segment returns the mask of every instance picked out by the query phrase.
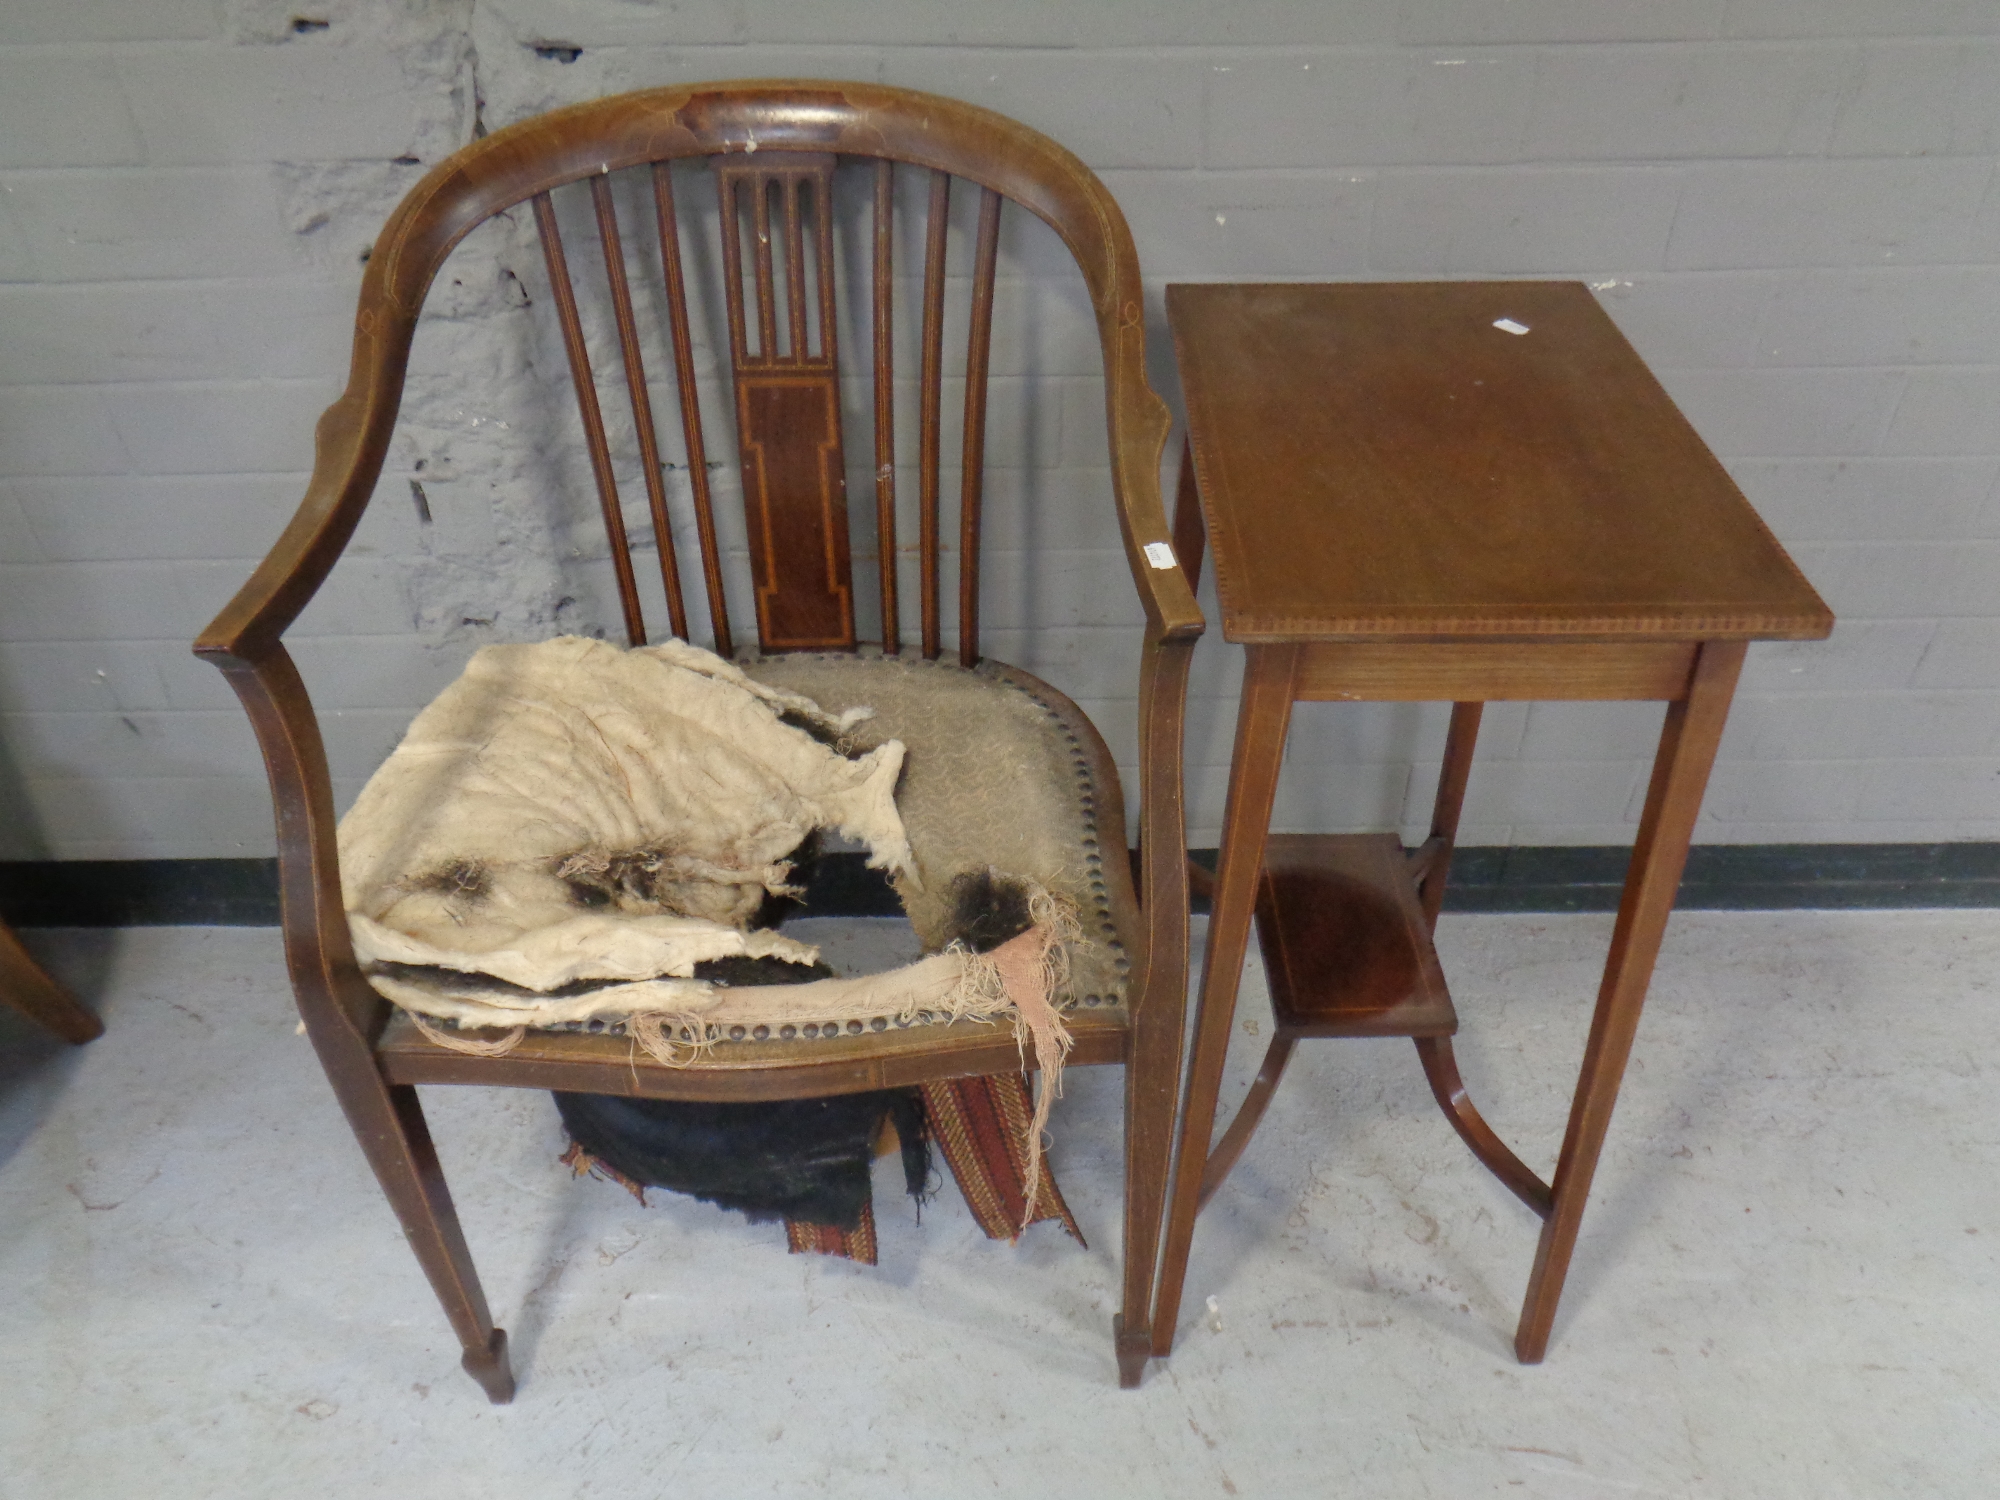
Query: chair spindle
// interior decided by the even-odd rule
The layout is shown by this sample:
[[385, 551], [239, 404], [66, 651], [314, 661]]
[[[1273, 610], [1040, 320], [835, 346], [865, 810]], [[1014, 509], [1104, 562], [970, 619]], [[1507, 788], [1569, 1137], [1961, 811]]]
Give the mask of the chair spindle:
[[637, 646], [647, 642], [614, 473], [574, 291], [550, 197], [546, 192], [533, 196], [534, 213], [556, 303], [595, 480], [609, 539], [629, 644]]
[[920, 420], [920, 521], [922, 650], [925, 660], [935, 660], [941, 652], [939, 589], [939, 486], [943, 323], [950, 174], [933, 170], [929, 202], [925, 267]]
[[617, 217], [608, 177], [602, 174], [591, 178], [592, 197], [614, 310], [662, 577], [672, 635], [686, 638], [687, 623], [657, 438]]
[[877, 161], [874, 182], [873, 227], [874, 236], [873, 285], [874, 399], [877, 515], [882, 623], [882, 648], [886, 655], [900, 651], [900, 624], [898, 608], [898, 534], [895, 500], [894, 390], [893, 375], [893, 163], [885, 158]]
[[757, 362], [768, 364], [778, 359], [781, 351], [777, 330], [775, 271], [770, 214], [770, 180], [758, 175], [749, 180], [753, 190], [750, 195], [754, 274], [759, 324], [757, 338]]
[[993, 301], [1002, 197], [995, 189], [982, 189], [967, 351], [965, 409], [962, 447], [959, 600], [960, 665], [970, 668], [979, 662], [979, 568], [985, 428]]
[[[690, 481], [715, 651], [726, 659], [734, 654], [723, 585], [700, 409], [675, 200], [670, 162], [657, 162], [652, 169], [659, 242], [668, 301], [668, 313]], [[738, 305], [731, 301], [731, 312], [734, 317]]]
[[788, 300], [787, 316], [789, 352], [793, 358], [803, 360], [812, 356], [807, 307], [805, 270], [806, 250], [801, 195], [802, 189], [809, 191], [808, 185], [796, 178], [786, 177], [779, 180], [784, 217], [785, 264]]

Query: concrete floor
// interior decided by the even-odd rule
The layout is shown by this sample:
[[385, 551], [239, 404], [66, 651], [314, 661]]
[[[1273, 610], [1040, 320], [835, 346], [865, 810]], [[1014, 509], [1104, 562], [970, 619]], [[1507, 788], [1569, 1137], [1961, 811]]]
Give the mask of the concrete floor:
[[[1989, 1101], [2000, 912], [1683, 914], [1675, 919], [1546, 1364], [1515, 1365], [1510, 1332], [1536, 1239], [1534, 1218], [1474, 1165], [1432, 1107], [1410, 1048], [1389, 1042], [1306, 1044], [1260, 1136], [1198, 1232], [1178, 1352], [1132, 1394], [1115, 1389], [1108, 1328], [1117, 1285], [1118, 1075], [1077, 1069], [1055, 1117], [1057, 1168], [1092, 1248], [1040, 1225], [1015, 1247], [983, 1241], [951, 1188], [917, 1221], [881, 1163], [879, 1269], [785, 1254], [780, 1231], [663, 1194], [644, 1210], [614, 1186], [567, 1176], [554, 1107], [540, 1094], [437, 1090], [426, 1101], [496, 1315], [510, 1328], [521, 1391], [509, 1409], [484, 1403], [348, 1134], [291, 1012], [275, 932], [248, 928], [29, 935], [109, 1024], [102, 1040], [71, 1052], [0, 1019], [0, 1496], [751, 1496], [1162, 1495], [1926, 1497], [1992, 1495], [2000, 1485], [2000, 1117]], [[1447, 917], [1440, 939], [1464, 1023], [1459, 1054], [1476, 1099], [1533, 1166], [1553, 1159], [1609, 918]], [[1247, 994], [1225, 1100], [1239, 1096], [1269, 1019]]]

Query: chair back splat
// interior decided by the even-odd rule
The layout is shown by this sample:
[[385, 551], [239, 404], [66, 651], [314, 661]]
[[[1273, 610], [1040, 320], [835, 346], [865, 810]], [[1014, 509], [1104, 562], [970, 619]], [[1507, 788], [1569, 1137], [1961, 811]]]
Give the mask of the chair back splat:
[[[851, 650], [858, 644], [847, 505], [836, 282], [834, 152], [765, 150], [714, 156], [731, 388], [759, 643], [762, 650]], [[953, 174], [930, 169], [924, 241], [919, 463], [922, 653], [927, 660], [941, 655], [940, 526], [947, 269]], [[978, 662], [979, 554], [988, 374], [1003, 194], [981, 186], [964, 355], [958, 586], [959, 659], [967, 667]], [[659, 160], [649, 175], [711, 632], [720, 654], [734, 651], [709, 479], [672, 164]], [[883, 156], [875, 161], [871, 210], [875, 490], [883, 650], [900, 650], [895, 483], [894, 258], [895, 162]], [[648, 639], [612, 453], [552, 190], [534, 195], [533, 206], [612, 554], [628, 641], [637, 646]], [[686, 637], [686, 611], [632, 290], [610, 173], [598, 172], [588, 184], [659, 556], [671, 630]]]
[[[939, 683], [979, 681], [1054, 725], [1050, 764], [1087, 829], [1074, 858], [1079, 899], [1102, 937], [1100, 974], [1072, 995], [1073, 1063], [1123, 1063], [1128, 1070], [1124, 1296], [1116, 1343], [1121, 1379], [1135, 1384], [1152, 1343], [1149, 1325], [1181, 1047], [1187, 930], [1182, 734], [1189, 656], [1203, 625], [1160, 502], [1159, 465], [1170, 418], [1146, 380], [1140, 267], [1121, 213], [1099, 180], [1069, 152], [1025, 126], [960, 102], [876, 85], [743, 81], [654, 90], [580, 104], [497, 130], [438, 164], [412, 189], [377, 237], [363, 277], [348, 386], [319, 422], [313, 477], [291, 525], [194, 647], [227, 675], [256, 727], [274, 792], [288, 963], [307, 1033], [464, 1349], [464, 1365], [497, 1401], [513, 1392], [503, 1333], [492, 1323], [428, 1137], [414, 1084], [451, 1082], [716, 1101], [813, 1097], [1011, 1072], [1023, 1064], [1007, 1029], [966, 1022], [743, 1040], [685, 1067], [637, 1057], [623, 1036], [544, 1031], [505, 1055], [474, 1056], [430, 1044], [377, 993], [357, 961], [344, 902], [333, 792], [321, 730], [283, 636], [338, 562], [382, 476], [423, 304], [454, 248], [483, 223], [518, 209], [535, 224], [629, 644], [696, 628], [729, 657], [753, 620], [761, 672], [864, 670], [933, 676], [931, 667], [852, 654], [877, 641], [884, 657], [939, 659], [956, 633], [958, 666], [934, 669]], [[1004, 212], [1025, 213], [1052, 228], [1080, 273], [1102, 362], [1110, 487], [1128, 570], [1145, 617], [1138, 684], [1141, 868], [1130, 878], [1117, 770], [1100, 736], [1057, 689], [982, 656], [980, 583], [994, 324]], [[846, 414], [872, 438], [874, 506], [849, 513]], [[636, 563], [620, 486], [644, 489], [660, 581]], [[740, 542], [715, 477], [732, 432], [743, 505]], [[897, 294], [907, 293], [915, 390], [897, 372]], [[898, 466], [914, 457], [915, 504], [899, 515]], [[943, 491], [958, 463], [955, 539]], [[898, 406], [917, 423], [899, 445]]]

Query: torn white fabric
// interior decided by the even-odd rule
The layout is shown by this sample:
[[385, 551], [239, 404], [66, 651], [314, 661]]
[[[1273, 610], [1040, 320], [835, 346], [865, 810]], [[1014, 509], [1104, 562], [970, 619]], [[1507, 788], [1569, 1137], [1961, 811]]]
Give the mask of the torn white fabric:
[[388, 927], [358, 913], [349, 913], [350, 930], [375, 962], [432, 966], [456, 972], [484, 974], [529, 990], [546, 991], [588, 979], [638, 981], [665, 977], [692, 978], [696, 964], [726, 957], [777, 957], [787, 962], [811, 965], [819, 959], [819, 949], [769, 930], [739, 930], [703, 920], [668, 916], [579, 916], [522, 935], [513, 945], [474, 952], [452, 949]]
[[[1029, 1131], [1027, 1181], [1037, 1184], [1042, 1137], [1070, 1038], [1057, 1007], [1081, 933], [1073, 901], [1022, 875], [1031, 926], [983, 955], [940, 935], [944, 950], [887, 973], [788, 984], [716, 983], [697, 977], [697, 965], [735, 957], [815, 964], [818, 949], [749, 924], [768, 895], [788, 890], [790, 853], [815, 829], [832, 828], [867, 847], [871, 865], [890, 869], [905, 900], [926, 895], [894, 797], [906, 747], [893, 738], [861, 753], [841, 737], [872, 712], [860, 706], [833, 716], [808, 697], [752, 680], [732, 664], [680, 641], [630, 650], [571, 637], [535, 646], [487, 646], [419, 717], [339, 826], [343, 889], [356, 956], [375, 989], [410, 1013], [438, 1046], [500, 1056], [532, 1030], [613, 1021], [661, 1064], [688, 1065], [723, 1040], [832, 1036], [962, 1019], [1010, 1022], [1024, 1061], [1030, 1044], [1044, 1080]], [[436, 1026], [439, 1021], [503, 1035], [476, 1037]]]
[[735, 954], [789, 956], [800, 944], [742, 930], [768, 894], [786, 890], [787, 857], [814, 828], [833, 828], [869, 849], [871, 864], [919, 880], [893, 797], [904, 749], [896, 740], [849, 759], [785, 717], [836, 736], [861, 715], [829, 716], [808, 699], [750, 681], [732, 664], [680, 641], [632, 650], [574, 637], [528, 646], [488, 646], [475, 654], [462, 676], [419, 715], [402, 742], [367, 785], [339, 828], [344, 898], [360, 960], [480, 974], [541, 993], [587, 980], [625, 982], [687, 976], [704, 959]]

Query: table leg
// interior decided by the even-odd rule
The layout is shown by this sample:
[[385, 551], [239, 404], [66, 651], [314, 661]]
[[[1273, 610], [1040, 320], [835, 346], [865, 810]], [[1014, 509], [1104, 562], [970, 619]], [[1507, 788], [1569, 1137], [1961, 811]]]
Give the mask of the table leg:
[[1710, 641], [1700, 647], [1687, 695], [1669, 706], [1552, 1189], [1552, 1207], [1544, 1224], [1516, 1338], [1516, 1354], [1523, 1363], [1538, 1363], [1545, 1354], [1556, 1309], [1654, 965], [1687, 856], [1690, 838], [1745, 654], [1744, 641]]
[[1205, 553], [1206, 535], [1191, 447], [1185, 440], [1180, 463], [1173, 528], [1173, 542], [1179, 563], [1187, 578], [1190, 590], [1198, 589]]
[[1429, 838], [1417, 853], [1422, 866], [1418, 884], [1426, 923], [1433, 932], [1437, 924], [1484, 707], [1484, 702], [1454, 702]]
[[[1426, 928], [1435, 933], [1484, 708], [1483, 701], [1454, 702], [1429, 838], [1412, 856]], [[1497, 1136], [1471, 1101], [1457, 1067], [1450, 1036], [1420, 1036], [1413, 1039], [1433, 1095], [1451, 1125], [1480, 1162], [1493, 1172], [1506, 1186], [1545, 1219], [1551, 1211], [1550, 1190]]]
[[1296, 1043], [1296, 1037], [1281, 1033], [1271, 1042], [1259, 1072], [1232, 1122], [1210, 1156], [1203, 1174], [1196, 1210], [1197, 1214], [1206, 1206], [1246, 1149], [1281, 1080]]
[[1171, 1349], [1232, 1022], [1239, 979], [1253, 919], [1264, 846], [1288, 727], [1299, 653], [1295, 645], [1248, 647], [1223, 833], [1209, 921], [1204, 966], [1182, 1106], [1182, 1121], [1152, 1324], [1154, 1355], [1165, 1356]]

